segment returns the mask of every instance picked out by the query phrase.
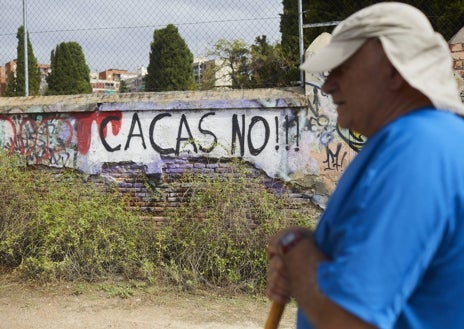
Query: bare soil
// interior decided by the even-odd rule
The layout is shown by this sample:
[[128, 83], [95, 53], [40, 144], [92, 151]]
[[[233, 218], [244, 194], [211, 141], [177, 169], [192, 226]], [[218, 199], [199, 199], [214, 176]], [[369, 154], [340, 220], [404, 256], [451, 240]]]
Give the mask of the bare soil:
[[[146, 286], [131, 288], [122, 288], [118, 283], [96, 284], [61, 283], [45, 285], [31, 285], [22, 283], [8, 275], [0, 274], [0, 329], [72, 329], [131, 328], [182, 329], [186, 328], [199, 329], [254, 329], [263, 328], [271, 304], [265, 297], [261, 298], [237, 294], [233, 295], [210, 291], [181, 292], [162, 287]], [[294, 329], [296, 305], [290, 304], [286, 308], [278, 329]]]

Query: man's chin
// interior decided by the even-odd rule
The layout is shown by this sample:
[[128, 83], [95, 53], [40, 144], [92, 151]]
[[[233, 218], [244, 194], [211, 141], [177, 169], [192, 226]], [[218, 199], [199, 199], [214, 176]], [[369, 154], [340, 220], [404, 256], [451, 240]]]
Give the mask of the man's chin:
[[343, 118], [340, 118], [340, 114], [337, 118], [337, 124], [340, 128], [349, 129], [350, 129], [349, 125], [345, 120], [344, 122]]

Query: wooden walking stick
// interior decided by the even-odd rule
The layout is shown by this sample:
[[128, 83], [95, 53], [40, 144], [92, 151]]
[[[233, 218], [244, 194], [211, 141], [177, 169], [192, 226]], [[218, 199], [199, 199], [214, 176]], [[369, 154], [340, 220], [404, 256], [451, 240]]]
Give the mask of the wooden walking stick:
[[285, 305], [283, 304], [278, 303], [274, 301], [271, 306], [265, 325], [265, 329], [277, 329], [282, 315], [285, 307]]

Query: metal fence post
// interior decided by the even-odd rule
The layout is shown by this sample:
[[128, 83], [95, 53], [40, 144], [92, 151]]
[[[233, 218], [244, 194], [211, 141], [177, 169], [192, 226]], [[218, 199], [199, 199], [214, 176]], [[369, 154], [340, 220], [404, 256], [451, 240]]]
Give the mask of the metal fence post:
[[29, 96], [29, 81], [28, 62], [28, 48], [27, 35], [28, 37], [27, 30], [27, 0], [23, 0], [23, 16], [24, 36], [24, 64], [25, 84], [25, 96]]
[[[299, 54], [300, 64], [303, 63], [304, 59], [304, 47], [303, 26], [303, 15], [302, 4], [302, 0], [298, 0], [298, 16], [299, 36]], [[304, 72], [300, 70], [300, 84], [303, 88], [305, 83], [304, 78]]]

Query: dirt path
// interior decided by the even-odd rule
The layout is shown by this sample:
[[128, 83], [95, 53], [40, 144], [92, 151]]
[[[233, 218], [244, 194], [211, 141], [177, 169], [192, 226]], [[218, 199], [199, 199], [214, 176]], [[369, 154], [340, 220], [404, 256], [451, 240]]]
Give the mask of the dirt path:
[[[198, 329], [263, 329], [270, 303], [266, 300], [245, 296], [226, 297], [208, 293], [181, 293], [154, 288], [146, 289], [136, 289], [129, 294], [124, 294], [109, 284], [104, 290], [101, 285], [67, 285], [63, 284], [44, 287], [34, 287], [0, 279], [0, 329], [75, 329], [130, 328], [183, 329], [187, 328]], [[279, 329], [294, 329], [295, 306], [290, 304], [286, 309]]]

